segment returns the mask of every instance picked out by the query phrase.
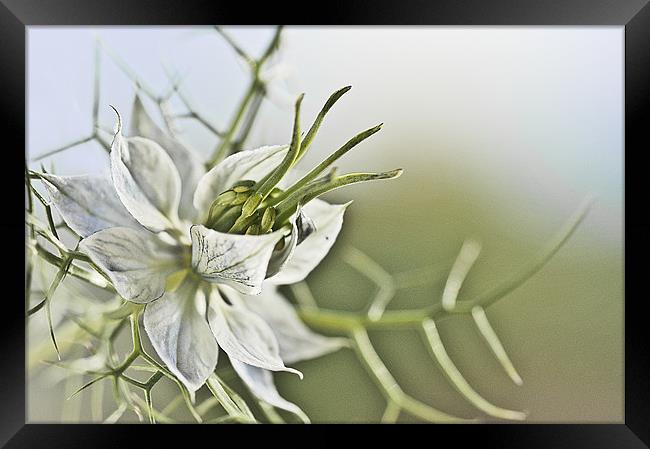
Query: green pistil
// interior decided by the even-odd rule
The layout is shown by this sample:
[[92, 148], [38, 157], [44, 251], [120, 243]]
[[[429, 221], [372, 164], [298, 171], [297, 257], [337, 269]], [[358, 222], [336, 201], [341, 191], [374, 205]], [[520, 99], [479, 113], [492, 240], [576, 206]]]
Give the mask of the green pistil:
[[333, 92], [319, 113], [302, 141], [300, 131], [300, 108], [304, 95], [300, 95], [296, 102], [291, 144], [284, 158], [277, 168], [256, 183], [249, 180], [239, 182], [218, 196], [211, 205], [206, 226], [218, 231], [238, 234], [259, 235], [267, 233], [284, 226], [300, 204], [305, 204], [323, 194], [347, 185], [375, 180], [396, 178], [402, 173], [401, 169], [380, 173], [353, 173], [337, 176], [334, 168], [325, 176], [318, 177], [337, 160], [366, 139], [378, 132], [382, 128], [381, 124], [363, 131], [349, 140], [285, 191], [276, 187], [289, 171], [306, 152], [309, 147], [329, 110], [352, 87], [348, 86]]
[[273, 205], [294, 194], [313, 180], [333, 163], [348, 152], [357, 145], [377, 132], [382, 128], [383, 124], [381, 124], [364, 131], [358, 134], [352, 138], [341, 147], [289, 188], [285, 191], [283, 195], [277, 198], [272, 200], [269, 204]]
[[305, 204], [323, 194], [345, 186], [357, 183], [377, 180], [398, 178], [402, 173], [403, 169], [397, 169], [381, 173], [354, 173], [333, 177], [328, 175], [307, 185], [303, 188], [295, 192], [290, 196], [286, 197], [281, 203], [276, 206], [278, 213], [275, 223], [276, 228], [282, 226], [296, 210], [299, 203]]
[[317, 116], [314, 122], [308, 131], [304, 139], [297, 158], [296, 162], [302, 158], [308, 149], [326, 114], [341, 97], [353, 87], [351, 86], [347, 86], [338, 90], [331, 95]]

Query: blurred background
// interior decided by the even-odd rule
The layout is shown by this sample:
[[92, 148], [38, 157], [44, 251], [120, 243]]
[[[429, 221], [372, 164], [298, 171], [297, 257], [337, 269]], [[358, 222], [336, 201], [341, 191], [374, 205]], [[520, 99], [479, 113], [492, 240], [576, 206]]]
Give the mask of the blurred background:
[[[466, 300], [504, 280], [535, 254], [589, 194], [598, 198], [590, 214], [565, 247], [532, 279], [488, 309], [488, 315], [525, 383], [518, 387], [507, 378], [467, 316], [441, 321], [439, 330], [452, 359], [477, 391], [497, 405], [529, 411], [529, 422], [623, 422], [623, 27], [322, 27], [287, 27], [284, 31], [269, 100], [264, 102], [247, 147], [289, 142], [294, 99], [304, 91], [303, 122], [309, 124], [331, 92], [345, 85], [353, 86], [328, 115], [302, 166], [312, 166], [360, 131], [383, 121], [384, 129], [339, 161], [340, 171], [379, 171], [400, 167], [405, 171], [399, 180], [355, 186], [328, 195], [332, 202], [354, 201], [336, 246], [308, 280], [319, 304], [332, 309], [363, 310], [376, 288], [341, 260], [346, 245], [354, 245], [392, 273], [440, 263], [443, 278], [425, 287], [401, 290], [389, 309], [420, 308], [440, 299], [446, 273], [466, 237], [480, 239], [484, 248], [459, 297]], [[165, 27], [95, 28], [28, 27], [28, 155], [29, 159], [88, 135], [92, 131], [93, 49], [97, 37], [123, 59], [153, 91], [163, 93], [170, 86], [166, 71], [183, 75], [182, 89], [195, 108], [219, 128], [225, 128], [249, 81], [246, 67], [214, 29]], [[384, 400], [351, 351], [345, 350], [297, 365], [306, 379], [284, 374], [274, 376], [284, 397], [299, 404], [314, 422], [377, 422], [384, 410]], [[371, 332], [378, 351], [406, 392], [448, 413], [471, 416], [477, 413], [446, 380], [415, 332]], [[88, 420], [87, 405], [77, 398], [66, 401], [64, 388], [45, 376], [40, 365], [29, 371], [28, 421]], [[101, 63], [100, 123], [111, 129], [115, 118], [108, 105], [115, 105], [128, 124], [135, 86], [106, 54]], [[109, 169], [105, 151], [92, 141], [42, 161], [59, 174], [98, 173]], [[228, 27], [231, 36], [253, 55], [260, 55], [274, 32], [271, 27]], [[180, 120], [179, 137], [207, 158], [216, 141], [199, 123]], [[48, 338], [42, 315], [31, 322], [30, 346]], [[77, 414], [62, 418], [61, 407], [74, 408]], [[66, 302], [63, 289], [52, 307]], [[107, 414], [115, 407], [105, 400]], [[42, 358], [54, 360], [53, 350]]]

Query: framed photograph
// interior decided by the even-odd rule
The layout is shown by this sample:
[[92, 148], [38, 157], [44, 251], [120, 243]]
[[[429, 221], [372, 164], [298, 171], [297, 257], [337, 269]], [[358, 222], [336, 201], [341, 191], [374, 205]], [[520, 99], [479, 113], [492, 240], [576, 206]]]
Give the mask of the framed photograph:
[[[464, 443], [476, 438], [495, 447], [558, 448], [645, 448], [650, 444], [647, 330], [642, 289], [650, 231], [642, 213], [646, 192], [643, 135], [648, 120], [650, 9], [645, 0], [607, 1], [444, 2], [356, 3], [325, 11], [311, 26], [264, 5], [260, 9], [202, 2], [0, 1], [3, 120], [6, 158], [5, 197], [19, 204], [7, 210], [1, 229], [25, 238], [8, 238], [7, 267], [19, 271], [12, 255], [24, 254], [24, 303], [7, 294], [3, 332], [1, 443], [12, 448], [69, 447], [123, 447], [165, 435], [170, 424], [194, 424], [189, 432], [219, 424], [312, 424], [307, 430], [333, 424], [375, 424], [379, 432], [415, 424], [438, 424], [435, 435]], [[7, 271], [6, 282], [15, 285], [20, 276]]]

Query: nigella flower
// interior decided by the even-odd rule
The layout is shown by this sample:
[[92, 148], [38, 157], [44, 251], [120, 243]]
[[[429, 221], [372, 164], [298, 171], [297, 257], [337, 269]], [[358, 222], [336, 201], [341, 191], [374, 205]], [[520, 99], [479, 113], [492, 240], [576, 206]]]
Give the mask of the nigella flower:
[[300, 414], [299, 407], [281, 398], [274, 386], [271, 371], [299, 372], [285, 365], [326, 354], [343, 346], [346, 340], [318, 335], [304, 325], [289, 302], [280, 293], [276, 287], [301, 281], [316, 267], [332, 247], [341, 228], [347, 204], [332, 205], [316, 198], [321, 194], [350, 183], [399, 176], [400, 170], [378, 174], [318, 175], [337, 158], [380, 128], [373, 128], [357, 136], [291, 186], [286, 186], [286, 175], [305, 152], [327, 110], [347, 89], [334, 94], [302, 142], [299, 123], [300, 99], [297, 103], [292, 145], [270, 146], [232, 154], [207, 172], [200, 158], [174, 138], [161, 130], [147, 114], [138, 97], [134, 103], [131, 138], [123, 136], [119, 113], [117, 131], [111, 146], [111, 177], [40, 175], [58, 211], [69, 227], [82, 237], [79, 247], [110, 280], [118, 294], [125, 300], [146, 305], [143, 320], [145, 330], [157, 354], [191, 393], [199, 389], [216, 368], [220, 348], [227, 354], [234, 369], [255, 395], [273, 405]]

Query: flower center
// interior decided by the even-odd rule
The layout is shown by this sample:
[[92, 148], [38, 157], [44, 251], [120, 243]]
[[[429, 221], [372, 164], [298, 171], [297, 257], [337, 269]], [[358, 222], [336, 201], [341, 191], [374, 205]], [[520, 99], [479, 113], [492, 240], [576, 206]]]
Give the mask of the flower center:
[[304, 95], [299, 96], [295, 105], [295, 113], [291, 143], [284, 158], [278, 166], [259, 181], [241, 180], [217, 196], [211, 205], [205, 226], [218, 231], [240, 234], [257, 235], [269, 233], [286, 225], [299, 206], [303, 205], [323, 194], [338, 188], [355, 183], [375, 180], [397, 178], [402, 172], [401, 168], [382, 173], [354, 173], [337, 176], [335, 168], [322, 175], [335, 161], [360, 143], [380, 130], [382, 125], [375, 126], [355, 136], [286, 190], [276, 187], [304, 155], [309, 147], [326, 114], [340, 97], [351, 88], [348, 86], [333, 93], [326, 103], [303, 139], [300, 130], [300, 107]]

